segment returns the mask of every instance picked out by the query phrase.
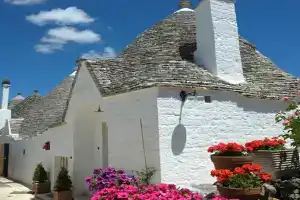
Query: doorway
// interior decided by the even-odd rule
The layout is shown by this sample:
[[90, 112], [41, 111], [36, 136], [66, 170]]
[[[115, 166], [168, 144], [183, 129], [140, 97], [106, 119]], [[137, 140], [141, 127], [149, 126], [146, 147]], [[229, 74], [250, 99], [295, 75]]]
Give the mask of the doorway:
[[3, 171], [2, 173], [3, 177], [7, 178], [8, 176], [8, 172], [9, 156], [9, 144], [7, 143], [6, 142], [3, 146], [3, 168], [2, 172]]

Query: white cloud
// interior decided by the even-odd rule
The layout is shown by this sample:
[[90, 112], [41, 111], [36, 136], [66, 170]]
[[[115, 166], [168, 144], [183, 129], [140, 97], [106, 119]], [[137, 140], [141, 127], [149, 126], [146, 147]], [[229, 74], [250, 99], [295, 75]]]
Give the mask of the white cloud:
[[78, 30], [74, 28], [70, 27], [57, 27], [59, 28], [54, 28], [49, 30], [46, 35], [41, 39], [41, 43], [35, 46], [36, 51], [42, 53], [52, 53], [56, 51], [57, 50], [62, 50], [64, 45], [71, 42], [75, 43], [86, 44], [96, 43], [101, 41], [101, 36], [91, 30]]
[[[65, 9], [56, 8], [58, 9], [53, 9], [49, 11], [42, 11], [37, 14], [30, 15], [26, 17], [27, 20], [32, 23], [37, 25], [42, 26], [46, 24], [53, 23], [61, 25], [87, 24], [91, 23], [95, 20], [92, 18], [86, 13], [82, 10], [77, 8], [78, 7], [69, 7]], [[34, 0], [37, 1], [39, 0]]]
[[35, 50], [38, 52], [46, 54], [50, 54], [53, 53], [58, 50], [62, 50], [63, 49], [63, 45], [61, 44], [39, 44], [35, 46]]
[[91, 50], [88, 52], [83, 54], [81, 57], [85, 59], [89, 59], [91, 60], [98, 59], [113, 58], [117, 57], [117, 55], [115, 51], [112, 47], [105, 47], [104, 50], [104, 52], [96, 52], [95, 50]]
[[46, 0], [4, 0], [4, 2], [9, 3], [16, 5], [31, 5], [44, 3]]
[[84, 43], [95, 43], [101, 41], [101, 36], [91, 30], [77, 30], [76, 28], [68, 27], [57, 27], [59, 28], [54, 28], [49, 30], [47, 34], [42, 40], [53, 43], [65, 43], [69, 42]]

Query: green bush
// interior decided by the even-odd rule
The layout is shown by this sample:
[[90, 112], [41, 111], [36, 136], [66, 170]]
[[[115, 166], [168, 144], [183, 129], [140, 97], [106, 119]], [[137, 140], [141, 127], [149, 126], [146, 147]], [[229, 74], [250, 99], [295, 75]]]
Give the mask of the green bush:
[[36, 167], [33, 175], [33, 182], [38, 183], [44, 183], [48, 181], [48, 178], [47, 173], [42, 164], [43, 163], [38, 163]]
[[66, 168], [62, 167], [61, 170], [58, 175], [56, 181], [54, 188], [54, 190], [59, 192], [60, 191], [66, 191], [71, 190], [72, 186], [72, 182], [70, 176], [68, 174], [68, 170]]

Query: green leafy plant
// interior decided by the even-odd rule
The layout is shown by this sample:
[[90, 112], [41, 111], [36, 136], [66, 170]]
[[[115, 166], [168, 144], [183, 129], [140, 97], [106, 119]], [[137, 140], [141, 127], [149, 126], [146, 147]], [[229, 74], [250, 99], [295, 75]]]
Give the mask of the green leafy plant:
[[285, 97], [284, 96], [283, 101], [289, 104], [287, 108], [283, 111], [279, 112], [276, 116], [275, 119], [277, 123], [282, 122], [284, 129], [287, 133], [280, 135], [285, 139], [289, 139], [292, 141], [291, 145], [295, 147], [300, 147], [300, 101], [299, 99], [300, 95], [300, 91], [299, 91], [296, 98], [292, 99]]
[[260, 188], [264, 183], [269, 182], [273, 179], [272, 178], [271, 175], [267, 173], [261, 172], [262, 168], [260, 165], [254, 164], [246, 164], [241, 167], [237, 167], [232, 171], [228, 169], [214, 170], [210, 171], [212, 176], [217, 178], [217, 182], [214, 184], [224, 187], [240, 189], [247, 189]]
[[36, 167], [33, 175], [33, 182], [38, 183], [44, 183], [48, 181], [48, 178], [47, 173], [42, 164], [43, 163], [38, 163]]
[[56, 181], [54, 188], [54, 190], [59, 192], [60, 191], [67, 191], [71, 190], [72, 186], [72, 182], [70, 177], [68, 173], [68, 170], [66, 168], [62, 167], [61, 170], [58, 175]]
[[146, 168], [141, 171], [135, 171], [135, 172], [137, 175], [138, 179], [141, 184], [149, 185], [150, 183], [150, 181], [154, 175], [156, 171], [156, 169], [152, 167], [148, 167]]

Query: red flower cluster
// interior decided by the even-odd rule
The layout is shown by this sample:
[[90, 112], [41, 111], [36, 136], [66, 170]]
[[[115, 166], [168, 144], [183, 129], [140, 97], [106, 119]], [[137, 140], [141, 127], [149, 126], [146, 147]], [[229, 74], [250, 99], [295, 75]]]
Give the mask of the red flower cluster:
[[286, 141], [277, 137], [272, 137], [274, 138], [266, 138], [263, 140], [254, 140], [245, 144], [247, 151], [252, 152], [258, 150], [278, 150], [283, 149], [286, 142]]
[[233, 154], [240, 155], [246, 152], [246, 148], [244, 146], [237, 143], [232, 142], [230, 143], [220, 143], [216, 145], [211, 146], [208, 148], [208, 152], [213, 153], [217, 155], [228, 155]]
[[230, 177], [231, 178], [234, 176], [240, 175], [244, 175], [248, 176], [250, 175], [257, 176], [259, 177], [261, 182], [263, 183], [271, 181], [272, 179], [271, 175], [267, 173], [261, 172], [262, 169], [260, 165], [256, 164], [246, 164], [241, 167], [236, 167], [233, 171], [227, 170], [229, 169], [213, 170], [211, 172], [211, 176], [216, 177], [217, 177], [217, 181], [218, 183], [222, 183], [226, 181], [230, 181]]
[[216, 177], [217, 177], [217, 182], [221, 183], [222, 182], [229, 180], [234, 174], [234, 173], [227, 169], [222, 169], [220, 170], [212, 170], [211, 172], [211, 176]]

